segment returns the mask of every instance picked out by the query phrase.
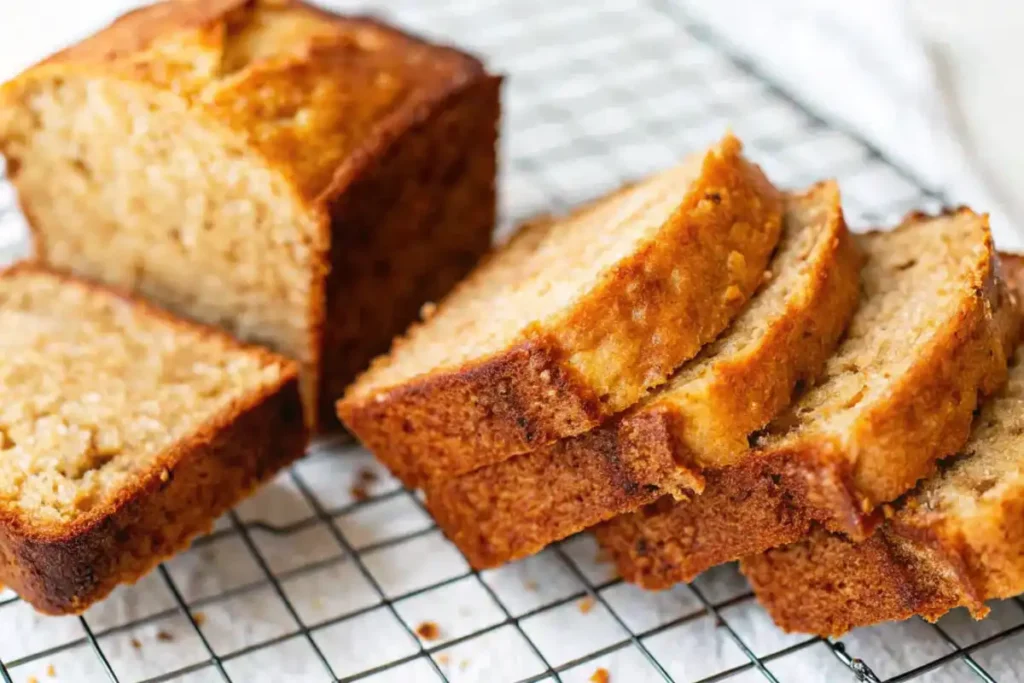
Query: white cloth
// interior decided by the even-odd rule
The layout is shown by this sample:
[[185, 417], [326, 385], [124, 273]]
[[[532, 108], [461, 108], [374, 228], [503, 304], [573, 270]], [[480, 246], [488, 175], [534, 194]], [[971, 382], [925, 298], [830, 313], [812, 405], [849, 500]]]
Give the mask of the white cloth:
[[1024, 248], [1024, 238], [1009, 214], [979, 178], [949, 120], [934, 68], [903, 10], [903, 5], [889, 0], [861, 0], [852, 4], [812, 0], [717, 0], [713, 2], [687, 2], [687, 11], [802, 103], [829, 120], [842, 122], [849, 130], [855, 131], [930, 187], [941, 190], [951, 201], [990, 213], [997, 242], [1003, 248]]

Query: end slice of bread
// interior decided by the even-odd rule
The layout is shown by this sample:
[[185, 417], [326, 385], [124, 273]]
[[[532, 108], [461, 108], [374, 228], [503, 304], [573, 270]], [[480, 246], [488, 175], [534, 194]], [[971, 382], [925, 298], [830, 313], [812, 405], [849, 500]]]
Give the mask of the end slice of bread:
[[896, 499], [933, 471], [938, 460], [956, 452], [965, 442], [979, 397], [995, 392], [1006, 378], [1007, 357], [1020, 332], [1020, 315], [1000, 273], [986, 217], [962, 210], [936, 217], [912, 215], [893, 231], [869, 234], [858, 240], [868, 259], [862, 272], [862, 299], [843, 342], [827, 364], [822, 380], [773, 421], [755, 443], [756, 449], [738, 465], [707, 470], [705, 493], [686, 503], [662, 501], [598, 527], [599, 542], [613, 555], [625, 579], [658, 589], [688, 580], [712, 566], [799, 540], [816, 522], [860, 540], [867, 537], [878, 523], [878, 505]]
[[[958, 456], [945, 462], [938, 472], [887, 510], [887, 522], [869, 539], [861, 544], [820, 529], [799, 543], [745, 559], [741, 565], [759, 597], [780, 628], [837, 637], [852, 628], [919, 615], [934, 621], [954, 607], [967, 607], [977, 619], [987, 614], [986, 600], [1009, 597], [1024, 592], [1024, 422], [1024, 348], [1018, 349], [1006, 388], [984, 405], [975, 421], [971, 436]], [[1007, 267], [1024, 278], [1024, 260], [1008, 259]]]
[[0, 581], [41, 611], [54, 614], [81, 612], [120, 583], [135, 581], [161, 560], [186, 547], [192, 538], [209, 530], [217, 517], [303, 452], [307, 440], [294, 363], [258, 348], [242, 346], [227, 336], [177, 319], [155, 308], [35, 266], [18, 265], [0, 275]]
[[427, 487], [427, 505], [443, 530], [476, 568], [492, 567], [536, 552], [548, 544], [650, 502], [667, 493], [683, 498], [703, 489], [703, 467], [731, 464], [748, 450], [748, 435], [760, 429], [789, 403], [796, 387], [812, 383], [838, 342], [857, 304], [861, 256], [845, 226], [837, 184], [828, 182], [786, 197], [782, 235], [765, 284], [724, 334], [685, 365], [668, 382], [618, 418], [594, 430]]
[[424, 323], [413, 327], [350, 388], [337, 407], [343, 422], [409, 486], [457, 475], [589, 430], [638, 401], [727, 326], [759, 284], [781, 229], [781, 197], [758, 168], [742, 158], [740, 142], [729, 135], [721, 143], [681, 165], [594, 203], [562, 219], [533, 222], [493, 254], [451, 293]]

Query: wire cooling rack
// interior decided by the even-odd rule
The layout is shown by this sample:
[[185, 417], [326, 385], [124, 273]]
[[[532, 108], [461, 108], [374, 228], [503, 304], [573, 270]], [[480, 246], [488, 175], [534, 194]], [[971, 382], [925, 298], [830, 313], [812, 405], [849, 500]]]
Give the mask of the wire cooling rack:
[[[588, 535], [579, 535], [520, 563], [487, 572], [473, 572], [433, 524], [415, 493], [404, 490], [363, 450], [325, 441], [268, 487], [219, 521], [212, 535], [80, 617], [41, 618], [9, 591], [0, 593], [0, 677], [4, 681], [323, 681], [587, 681], [603, 667], [613, 683], [656, 681], [1021, 681], [1024, 602], [996, 602], [991, 618], [979, 624], [956, 612], [933, 626], [917, 620], [856, 631], [838, 642], [783, 634], [772, 625], [733, 566], [721, 567], [670, 591], [648, 594], [618, 580]], [[561, 0], [432, 2], [401, 0], [388, 3], [389, 18], [416, 31], [474, 49], [511, 77], [506, 87], [501, 187], [502, 231], [526, 215], [562, 208], [671, 163], [732, 127], [776, 183], [795, 188], [827, 176], [839, 177], [850, 223], [864, 225], [889, 223], [911, 208], [937, 209], [943, 198], [892, 164], [863, 140], [807, 112], [744, 62], [731, 58], [709, 32], [689, 19], [683, 8], [664, 2]], [[19, 228], [10, 188], [0, 187], [0, 258], [4, 257], [3, 235]]]

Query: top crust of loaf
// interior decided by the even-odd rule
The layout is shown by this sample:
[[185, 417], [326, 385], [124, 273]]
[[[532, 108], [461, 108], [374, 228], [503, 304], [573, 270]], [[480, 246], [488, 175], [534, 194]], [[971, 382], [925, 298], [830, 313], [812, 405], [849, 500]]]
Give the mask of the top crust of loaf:
[[978, 398], [994, 392], [1006, 378], [1007, 355], [1020, 333], [1020, 314], [1001, 276], [985, 217], [962, 210], [935, 218], [912, 215], [895, 231], [866, 235], [858, 241], [868, 256], [862, 275], [863, 297], [842, 344], [826, 365], [824, 378], [770, 424], [759, 446], [738, 465], [704, 472], [708, 482], [704, 493], [688, 503], [660, 504], [616, 519], [599, 529], [599, 541], [615, 556], [623, 577], [649, 587], [663, 587], [691, 578], [711, 566], [796, 541], [817, 522], [858, 539], [866, 538], [878, 523], [877, 505], [897, 498], [934, 470], [936, 461], [956, 452], [966, 440]]
[[[258, 347], [246, 346], [215, 330], [174, 318], [158, 308], [25, 262], [0, 272], [0, 315], [18, 321], [15, 338], [0, 333], [0, 346], [6, 349], [0, 367], [0, 383], [5, 387], [0, 412], [0, 532], [48, 544], [73, 539], [105, 521], [174, 470], [178, 460], [244, 412], [262, 403], [291, 383], [295, 404], [288, 407], [297, 417], [301, 412], [294, 389], [298, 369], [293, 362]], [[110, 358], [133, 345], [132, 329], [149, 341], [134, 354]], [[141, 404], [158, 398], [157, 392], [168, 402], [149, 411]], [[25, 396], [19, 387], [41, 383], [40, 392]], [[73, 369], [57, 364], [78, 358]], [[131, 387], [154, 382], [140, 393]], [[107, 363], [108, 367], [93, 366], [86, 359]], [[33, 490], [33, 478], [41, 479], [39, 489]]]
[[352, 386], [338, 405], [340, 419], [409, 486], [434, 478], [453, 476], [592, 428], [609, 416], [631, 406], [721, 331], [758, 286], [781, 229], [781, 197], [757, 167], [742, 159], [740, 142], [730, 135], [708, 152], [556, 221], [533, 222], [487, 259], [437, 307], [428, 320], [412, 328]]
[[[975, 421], [970, 438], [958, 455], [945, 462], [938, 472], [886, 510], [887, 521], [867, 542], [859, 543], [819, 530], [799, 543], [745, 559], [742, 566], [759, 597], [779, 625], [786, 630], [838, 636], [855, 627], [921, 615], [933, 621], [955, 607], [966, 606], [978, 619], [986, 614], [985, 600], [1009, 597], [1024, 591], [1024, 560], [1019, 550], [1024, 544], [1024, 408], [1024, 347], [1019, 347], [1005, 388], [985, 404]], [[1008, 280], [1020, 286], [1024, 277], [1024, 260], [1016, 256], [1003, 256]]]
[[[487, 83], [496, 87], [500, 79], [487, 74], [479, 60], [450, 48], [434, 45], [368, 18], [338, 16], [294, 0], [169, 0], [128, 13], [103, 30], [32, 67], [0, 88], [0, 152], [9, 157], [9, 173], [17, 185], [22, 156], [29, 169], [34, 128], [58, 128], [48, 136], [91, 125], [96, 116], [84, 113], [80, 121], [67, 109], [80, 100], [115, 106], [128, 120], [139, 106], [131, 144], [165, 149], [161, 135], [165, 127], [147, 130], [150, 120], [180, 119], [190, 145], [202, 145], [229, 170], [222, 180], [228, 187], [258, 188], [273, 208], [255, 201], [255, 218], [250, 203], [229, 199], [212, 210], [201, 202], [185, 207], [200, 225], [237, 210], [247, 220], [282, 223], [241, 246], [273, 257], [257, 257], [250, 274], [220, 251], [211, 251], [212, 261], [233, 267], [230, 290], [259, 290], [256, 279], [279, 310], [262, 317], [242, 310], [233, 322], [240, 336], [266, 343], [301, 362], [307, 418], [315, 425], [325, 318], [325, 279], [329, 266], [332, 202], [388, 152], [395, 141], [469, 89]], [[70, 271], [68, 248], [33, 219], [32, 197], [26, 192], [21, 203], [32, 227], [36, 256], [56, 267]], [[134, 287], [133, 263], [117, 262], [108, 277], [76, 270], [80, 274], [127, 290]], [[142, 278], [151, 291], [167, 289], [167, 272], [147, 272]], [[233, 314], [207, 310], [201, 320], [213, 324]], [[70, 159], [90, 179], [94, 159]], [[174, 159], [179, 168], [195, 161], [188, 153]], [[194, 238], [185, 232], [169, 238], [186, 245]], [[167, 305], [187, 315], [187, 301]], [[265, 311], [272, 305], [250, 296]], [[158, 271], [151, 263], [135, 267]]]
[[703, 488], [702, 468], [714, 463], [729, 464], [748, 449], [747, 435], [759, 429], [787, 405], [797, 385], [812, 383], [839, 340], [857, 304], [861, 256], [844, 222], [837, 184], [826, 181], [800, 194], [786, 195], [782, 237], [770, 266], [770, 278], [723, 335], [680, 369], [672, 379], [621, 416], [591, 431], [427, 487], [427, 504], [438, 523], [476, 569], [483, 569], [531, 554], [550, 543], [657, 499], [661, 495], [687, 496]]
[[224, 128], [259, 151], [272, 166], [281, 168], [307, 202], [334, 195], [366, 155], [372, 157], [390, 138], [430, 112], [430, 104], [487, 75], [479, 61], [453, 49], [430, 44], [367, 17], [340, 17], [296, 0], [171, 0], [139, 8], [117, 19], [111, 26], [30, 68], [0, 89], [0, 99], [41, 82], [77, 77], [121, 79], [178, 97], [191, 111]]

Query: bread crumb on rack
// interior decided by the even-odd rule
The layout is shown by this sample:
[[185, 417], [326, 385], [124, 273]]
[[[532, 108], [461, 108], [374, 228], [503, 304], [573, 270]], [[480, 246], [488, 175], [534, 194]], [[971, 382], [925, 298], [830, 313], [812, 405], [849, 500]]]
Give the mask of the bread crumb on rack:
[[601, 667], [594, 672], [589, 679], [593, 683], [609, 683], [611, 679], [610, 680], [610, 675], [607, 669]]
[[528, 580], [524, 582], [524, 587], [526, 591], [532, 592], [536, 592], [539, 588], [539, 584], [534, 580]]
[[416, 629], [416, 634], [421, 638], [428, 641], [433, 641], [439, 639], [441, 635], [440, 627], [434, 622], [430, 621], [426, 621], [419, 624]]
[[52, 677], [50, 678], [56, 677], [56, 671], [54, 666], [52, 663], [47, 665], [46, 672], [47, 676]]
[[206, 623], [207, 619], [205, 613], [200, 611], [196, 611], [192, 616], [193, 620], [196, 625], [201, 627]]
[[460, 670], [464, 671], [468, 668], [470, 664], [470, 660], [466, 659], [462, 659], [460, 662], [459, 666]]
[[582, 614], [586, 614], [590, 612], [593, 608], [595, 603], [594, 598], [590, 596], [586, 596], [579, 601], [578, 606], [579, 610]]
[[450, 662], [450, 656], [446, 653], [442, 653], [437, 655], [436, 660], [438, 664], [446, 668]]
[[159, 630], [156, 635], [157, 640], [163, 642], [171, 642], [174, 640], [174, 636], [170, 632], [163, 630]]
[[136, 638], [132, 638], [130, 642], [131, 646], [135, 649], [138, 650], [142, 648], [142, 644], [141, 641]]

